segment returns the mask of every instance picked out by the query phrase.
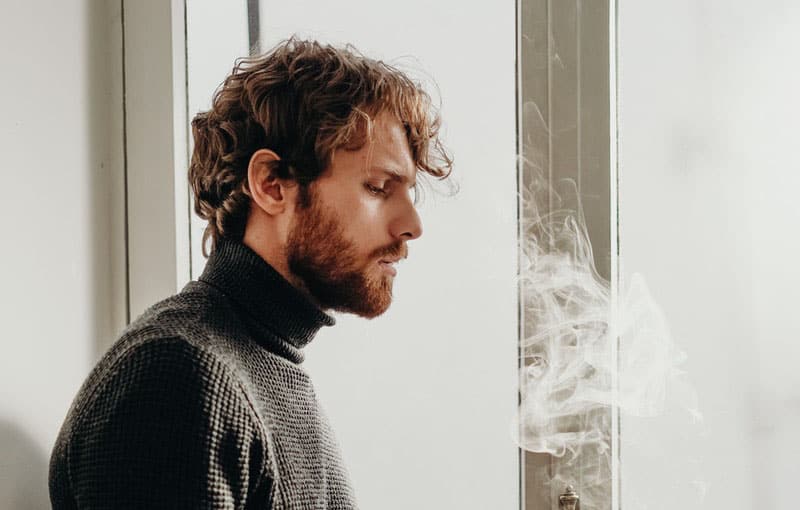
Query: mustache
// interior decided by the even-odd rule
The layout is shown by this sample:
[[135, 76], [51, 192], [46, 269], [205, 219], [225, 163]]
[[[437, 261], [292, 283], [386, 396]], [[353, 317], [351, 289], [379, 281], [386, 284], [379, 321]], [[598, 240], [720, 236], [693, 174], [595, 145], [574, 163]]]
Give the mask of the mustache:
[[408, 256], [408, 247], [404, 242], [400, 242], [385, 248], [378, 250], [374, 255], [375, 258], [378, 258], [386, 256], [393, 257], [399, 257], [405, 260]]

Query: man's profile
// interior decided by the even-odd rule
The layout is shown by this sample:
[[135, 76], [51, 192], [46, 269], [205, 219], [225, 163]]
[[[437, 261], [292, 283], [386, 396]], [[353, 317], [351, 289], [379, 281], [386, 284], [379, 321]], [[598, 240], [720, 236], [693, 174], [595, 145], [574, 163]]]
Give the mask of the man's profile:
[[452, 162], [438, 140], [439, 117], [423, 89], [397, 69], [353, 51], [290, 38], [262, 56], [240, 61], [215, 94], [211, 109], [196, 116], [191, 124], [195, 143], [188, 175], [198, 215], [209, 222], [202, 242], [210, 257], [202, 276], [179, 293], [155, 305], [130, 324], [90, 374], [73, 403], [55, 445], [50, 465], [50, 492], [53, 508], [200, 508], [349, 509], [357, 507], [336, 439], [317, 401], [311, 381], [301, 366], [304, 349], [321, 327], [334, 325], [331, 310], [372, 318], [385, 313], [391, 302], [396, 263], [409, 254], [407, 244], [423, 233], [413, 196], [419, 173], [446, 179]]

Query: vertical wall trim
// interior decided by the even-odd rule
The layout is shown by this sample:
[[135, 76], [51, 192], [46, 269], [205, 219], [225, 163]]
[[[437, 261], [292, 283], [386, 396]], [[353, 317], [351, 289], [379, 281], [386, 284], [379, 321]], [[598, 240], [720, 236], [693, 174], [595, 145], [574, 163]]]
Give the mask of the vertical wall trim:
[[126, 39], [125, 34], [125, 0], [120, 0], [121, 18], [122, 74], [122, 114], [123, 156], [123, 179], [124, 193], [123, 197], [124, 217], [124, 258], [125, 280], [125, 323], [129, 324], [131, 320], [130, 303], [131, 303], [130, 292], [130, 270], [129, 247], [129, 230], [128, 226], [129, 222], [128, 191], [128, 157], [127, 134], [127, 114], [126, 91], [126, 48], [125, 43]]
[[[619, 299], [618, 295], [620, 286], [619, 267], [620, 240], [619, 231], [619, 182], [618, 159], [618, 39], [617, 29], [618, 25], [618, 0], [609, 0], [609, 46], [608, 50], [609, 60], [609, 156], [610, 208], [609, 215], [611, 219], [610, 234], [612, 241], [610, 259], [610, 305], [612, 314], [616, 314], [619, 309]], [[613, 479], [617, 481], [612, 487], [612, 510], [620, 509], [622, 484], [621, 469], [622, 456], [621, 443], [621, 425], [619, 401], [619, 381], [620, 353], [619, 334], [612, 329], [613, 368], [612, 373], [612, 392], [614, 405], [612, 411], [611, 447], [613, 453], [611, 470]], [[613, 329], [618, 322], [614, 319], [611, 323]]]
[[[188, 179], [188, 166], [190, 162], [192, 146], [192, 138], [190, 122], [189, 103], [189, 81], [188, 36], [188, 13], [187, 0], [183, 0], [183, 9], [184, 69], [185, 105], [185, 115], [186, 145], [186, 154], [187, 170], [184, 174], [185, 178]], [[193, 246], [192, 214], [193, 194], [188, 184], [186, 187], [187, 200], [186, 215], [185, 219], [188, 231], [187, 232], [188, 244], [187, 248], [188, 266], [188, 272], [187, 279], [191, 281], [193, 273], [193, 258], [191, 255], [191, 247]]]
[[[522, 119], [523, 121], [521, 79], [521, 21], [522, 17], [521, 8], [521, 0], [515, 0], [515, 119], [516, 173], [517, 191], [516, 195], [517, 249], [517, 272], [518, 300], [517, 317], [518, 321], [516, 370], [521, 374], [525, 367], [524, 356], [521, 342], [524, 334], [524, 289], [520, 279], [522, 264], [522, 241], [524, 236], [522, 212], [524, 161], [523, 157], [524, 153], [522, 145]], [[518, 454], [518, 510], [524, 510], [526, 480], [525, 459], [526, 451], [519, 447]], [[522, 404], [522, 389], [519, 384], [522, 379], [518, 377], [517, 407]], [[523, 423], [520, 419], [517, 433], [521, 435]]]
[[175, 290], [180, 290], [191, 278], [190, 197], [187, 177], [189, 160], [188, 143], [189, 137], [188, 104], [187, 36], [186, 23], [186, 0], [171, 0], [172, 26], [173, 116], [174, 164], [175, 214], [176, 235], [175, 240], [176, 272]]
[[188, 279], [190, 267], [188, 227], [186, 220], [188, 197], [185, 176], [187, 166], [186, 95], [186, 40], [184, 0], [145, 0], [123, 1], [124, 15], [125, 164], [126, 168], [127, 234], [129, 316], [132, 320], [154, 303], [171, 295]]
[[[575, 56], [576, 61], [575, 78], [578, 92], [576, 95], [576, 109], [579, 117], [583, 107], [582, 100], [582, 73], [583, 69], [582, 60], [582, 43], [583, 29], [581, 21], [582, 19], [582, 0], [574, 0], [576, 13], [575, 24], [576, 49]], [[578, 193], [582, 193], [582, 183], [583, 167], [582, 163], [583, 143], [583, 123], [579, 121], [576, 127], [576, 145], [575, 149], [577, 154], [577, 172], [576, 181]]]

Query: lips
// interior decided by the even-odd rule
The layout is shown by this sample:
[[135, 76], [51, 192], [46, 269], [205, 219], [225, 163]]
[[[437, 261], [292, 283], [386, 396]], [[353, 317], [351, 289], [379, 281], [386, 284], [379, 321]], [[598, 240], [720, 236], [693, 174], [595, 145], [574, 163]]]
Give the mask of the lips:
[[397, 274], [397, 269], [392, 265], [400, 259], [384, 259], [379, 261], [379, 266], [387, 272], [393, 276]]
[[395, 266], [398, 262], [408, 257], [408, 252], [406, 246], [400, 246], [392, 252], [385, 252], [377, 261], [379, 266], [388, 274], [394, 277], [397, 273], [397, 270]]

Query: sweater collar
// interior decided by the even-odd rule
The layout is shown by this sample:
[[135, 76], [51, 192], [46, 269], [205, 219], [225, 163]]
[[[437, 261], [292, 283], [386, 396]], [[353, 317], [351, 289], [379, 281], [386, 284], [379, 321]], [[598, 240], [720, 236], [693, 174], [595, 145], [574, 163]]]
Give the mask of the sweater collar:
[[242, 243], [229, 240], [219, 240], [207, 263], [204, 271], [199, 280], [215, 287], [244, 309], [255, 326], [273, 333], [265, 335], [259, 334], [258, 342], [297, 363], [301, 363], [304, 357], [301, 349], [311, 341], [322, 326], [331, 326], [335, 324], [335, 319], [321, 310], [256, 253]]

